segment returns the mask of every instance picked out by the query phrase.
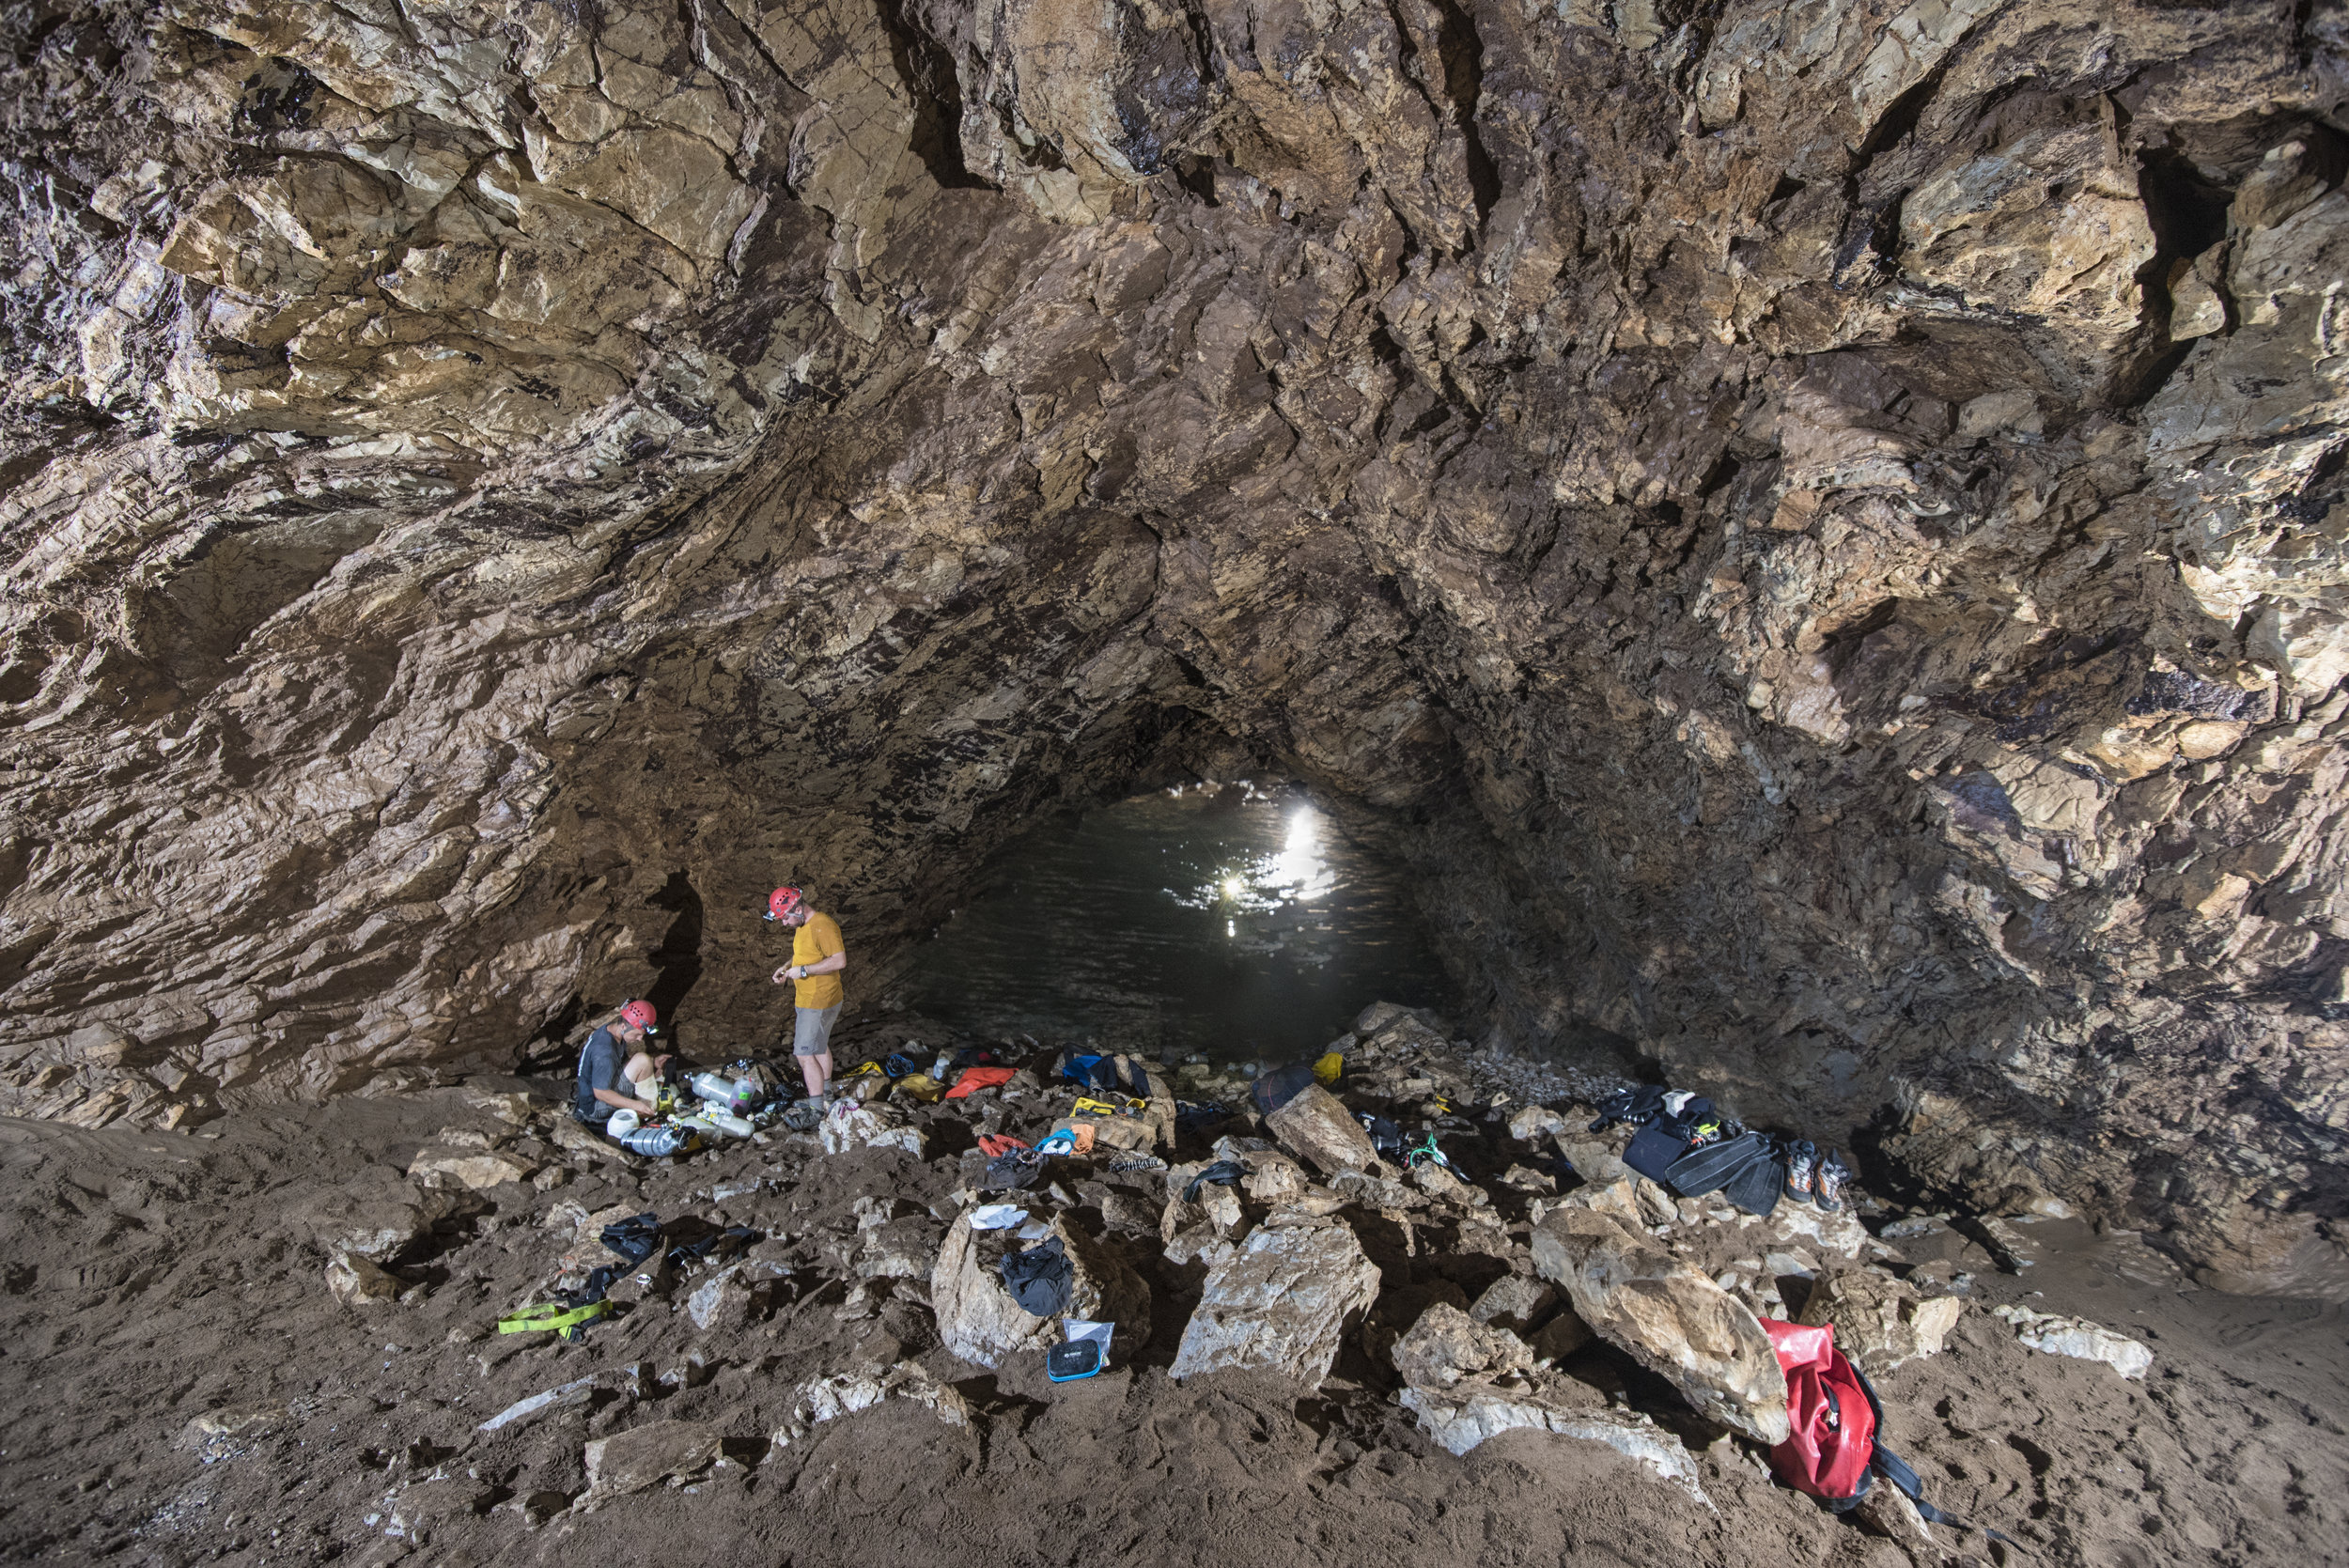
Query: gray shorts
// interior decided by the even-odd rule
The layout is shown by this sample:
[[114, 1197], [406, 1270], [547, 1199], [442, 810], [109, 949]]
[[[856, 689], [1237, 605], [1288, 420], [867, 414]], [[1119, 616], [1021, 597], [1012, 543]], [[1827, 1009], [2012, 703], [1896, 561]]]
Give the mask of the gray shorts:
[[793, 1048], [794, 1055], [800, 1057], [820, 1056], [828, 1052], [830, 1036], [843, 1005], [836, 1003], [825, 1009], [797, 1008]]

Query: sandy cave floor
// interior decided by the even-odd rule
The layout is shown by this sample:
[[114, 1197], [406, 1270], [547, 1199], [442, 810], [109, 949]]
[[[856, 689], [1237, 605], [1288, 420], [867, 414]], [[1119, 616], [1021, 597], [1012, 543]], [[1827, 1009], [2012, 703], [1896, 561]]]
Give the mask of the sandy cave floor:
[[[1032, 1354], [988, 1373], [948, 1356], [918, 1300], [890, 1296], [853, 1303], [823, 1264], [866, 1194], [943, 1206], [960, 1168], [951, 1138], [934, 1136], [929, 1159], [872, 1148], [830, 1157], [783, 1139], [634, 1172], [603, 1163], [544, 1193], [513, 1182], [400, 1270], [412, 1299], [350, 1309], [329, 1296], [316, 1236], [351, 1193], [381, 1192], [440, 1128], [498, 1126], [459, 1089], [230, 1116], [193, 1137], [1, 1122], [0, 1340], [13, 1373], [0, 1471], [0, 1556], [39, 1561], [461, 1563], [679, 1560], [708, 1564], [933, 1564], [951, 1553], [1007, 1564], [1906, 1563], [1906, 1552], [1769, 1482], [1750, 1453], [1724, 1438], [1698, 1455], [1710, 1512], [1610, 1450], [1548, 1434], [1511, 1432], [1455, 1460], [1422, 1436], [1392, 1398], [1397, 1379], [1352, 1341], [1322, 1390], [1226, 1374], [1174, 1384], [1165, 1373], [1201, 1280], [1136, 1238], [1129, 1252], [1157, 1295], [1151, 1341], [1097, 1380], [1053, 1386]], [[2339, 1304], [2226, 1296], [2186, 1286], [2150, 1251], [2050, 1227], [2040, 1265], [2016, 1277], [1984, 1270], [1946, 1353], [1879, 1376], [1894, 1446], [1916, 1464], [1941, 1507], [2014, 1537], [2012, 1547], [1940, 1530], [1945, 1546], [1983, 1560], [2110, 1564], [2349, 1560], [2349, 1355]], [[570, 1343], [489, 1332], [497, 1314], [551, 1277], [571, 1236], [561, 1217], [620, 1203], [754, 1226], [791, 1240], [795, 1289], [766, 1320], [708, 1335], [657, 1299]], [[703, 1479], [573, 1513], [585, 1441], [660, 1419], [710, 1422], [725, 1436], [724, 1458]], [[960, 1428], [897, 1399], [770, 1448], [802, 1380], [848, 1366], [915, 1359], [968, 1400], [976, 1420]], [[2027, 1350], [1981, 1308], [2004, 1299], [2082, 1315], [2144, 1340], [2157, 1356], [2147, 1381]], [[1379, 1314], [1473, 1294], [1493, 1259], [1388, 1258]], [[1601, 1344], [1569, 1368], [1703, 1442], [1667, 1389]], [[593, 1402], [490, 1436], [477, 1424], [519, 1398], [593, 1374]], [[1489, 1177], [1514, 1152], [1504, 1127], [1457, 1152], [1469, 1175]]]

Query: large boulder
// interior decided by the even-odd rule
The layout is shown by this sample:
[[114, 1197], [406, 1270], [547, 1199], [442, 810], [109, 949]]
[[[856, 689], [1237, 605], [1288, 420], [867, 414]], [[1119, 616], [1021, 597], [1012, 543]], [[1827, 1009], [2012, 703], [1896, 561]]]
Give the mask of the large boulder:
[[485, 1112], [513, 1126], [523, 1126], [528, 1124], [534, 1108], [531, 1096], [525, 1092], [501, 1092], [480, 1091], [467, 1094], [466, 1102], [474, 1109]]
[[1328, 1375], [1347, 1328], [1376, 1299], [1381, 1276], [1344, 1219], [1283, 1213], [1260, 1227], [1208, 1273], [1202, 1297], [1185, 1330], [1170, 1374], [1178, 1379], [1221, 1369], [1270, 1370], [1314, 1389]]
[[552, 1117], [550, 1138], [556, 1147], [568, 1153], [585, 1156], [624, 1165], [642, 1165], [644, 1161], [614, 1141], [575, 1121], [568, 1113]]
[[1628, 1227], [1643, 1229], [1647, 1222], [1638, 1196], [1640, 1179], [1626, 1170], [1622, 1174], [1608, 1182], [1591, 1182], [1571, 1191], [1552, 1203], [1544, 1205], [1546, 1212], [1565, 1208], [1585, 1209], [1619, 1219]]
[[379, 1265], [392, 1263], [402, 1252], [423, 1241], [429, 1234], [431, 1223], [421, 1203], [378, 1199], [354, 1205], [343, 1214], [339, 1227], [321, 1236], [335, 1253], [365, 1259]]
[[1566, 1133], [1557, 1136], [1556, 1142], [1559, 1151], [1580, 1179], [1593, 1184], [1611, 1183], [1630, 1174], [1629, 1169], [1609, 1144], [1595, 1136]]
[[1893, 1251], [1870, 1234], [1848, 1205], [1834, 1211], [1823, 1211], [1806, 1203], [1782, 1201], [1768, 1219], [1744, 1228], [1746, 1246], [1767, 1249], [1812, 1245], [1822, 1252], [1849, 1259], [1890, 1257]]
[[1172, 1150], [1176, 1135], [1176, 1108], [1172, 1087], [1168, 1079], [1156, 1070], [1146, 1071], [1148, 1089], [1148, 1108], [1142, 1119], [1151, 1134], [1149, 1146]]
[[1329, 1177], [1346, 1172], [1379, 1172], [1383, 1168], [1366, 1132], [1342, 1102], [1317, 1084], [1309, 1084], [1265, 1118], [1267, 1130]]
[[[1004, 1253], [1020, 1246], [1009, 1231], [974, 1231], [966, 1212], [947, 1230], [930, 1277], [931, 1300], [941, 1343], [951, 1353], [972, 1364], [992, 1368], [1016, 1352], [1043, 1350], [1060, 1340], [1063, 1330], [1059, 1316], [1040, 1317], [1024, 1311], [1003, 1284], [997, 1265]], [[1132, 1345], [1149, 1339], [1149, 1287], [1118, 1254], [1090, 1238], [1064, 1214], [1053, 1222], [1053, 1234], [1061, 1238], [1073, 1268], [1067, 1316], [1115, 1323], [1118, 1339]]]
[[853, 1270], [860, 1279], [926, 1279], [933, 1273], [939, 1250], [940, 1226], [925, 1214], [890, 1219], [863, 1233], [861, 1251], [853, 1265]]
[[1384, 1213], [1393, 1214], [1423, 1209], [1430, 1205], [1425, 1194], [1397, 1177], [1381, 1173], [1348, 1172], [1330, 1179], [1329, 1188], [1344, 1202]]
[[1768, 1446], [1783, 1441], [1789, 1434], [1786, 1384], [1767, 1335], [1753, 1313], [1702, 1274], [1604, 1213], [1568, 1206], [1547, 1215], [1533, 1232], [1532, 1246], [1536, 1271], [1565, 1290], [1578, 1317], [1602, 1336], [1673, 1383], [1697, 1410]]
[[487, 1202], [462, 1187], [424, 1187], [403, 1179], [390, 1167], [373, 1167], [357, 1181], [320, 1188], [299, 1202], [288, 1218], [324, 1250], [390, 1265], [410, 1250], [424, 1247], [436, 1224], [483, 1211]]
[[686, 1298], [685, 1312], [696, 1328], [706, 1332], [744, 1328], [761, 1312], [776, 1280], [786, 1273], [777, 1264], [762, 1260], [747, 1260], [728, 1265], [698, 1284]]
[[1409, 1173], [1411, 1180], [1432, 1199], [1465, 1209], [1487, 1206], [1490, 1202], [1489, 1196], [1479, 1188], [1463, 1180], [1446, 1167], [1431, 1161], [1412, 1169]]
[[1832, 1326], [1839, 1348], [1869, 1373], [1888, 1372], [1912, 1360], [1937, 1354], [1964, 1307], [1959, 1297], [1950, 1296], [1926, 1296], [1908, 1284], [1871, 1269], [1854, 1269], [1815, 1280], [1797, 1322], [1809, 1326]]
[[1510, 1116], [1507, 1125], [1512, 1138], [1521, 1141], [1536, 1141], [1545, 1135], [1556, 1136], [1569, 1131], [1569, 1124], [1565, 1118], [1548, 1107], [1536, 1104], [1523, 1107]]
[[1310, 1175], [1298, 1161], [1275, 1150], [1234, 1150], [1228, 1157], [1247, 1171], [1238, 1185], [1246, 1198], [1269, 1209], [1283, 1206], [1302, 1198], [1313, 1184]]

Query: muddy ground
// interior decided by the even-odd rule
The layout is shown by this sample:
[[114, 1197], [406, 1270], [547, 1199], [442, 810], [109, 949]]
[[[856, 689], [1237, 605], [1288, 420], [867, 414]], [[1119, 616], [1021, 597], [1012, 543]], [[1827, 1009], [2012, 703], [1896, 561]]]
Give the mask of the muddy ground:
[[[658, 1167], [546, 1151], [548, 1174], [475, 1194], [394, 1263], [400, 1299], [348, 1307], [326, 1288], [327, 1246], [348, 1219], [411, 1188], [406, 1167], [448, 1129], [510, 1139], [483, 1091], [559, 1094], [566, 1085], [503, 1081], [233, 1116], [184, 1136], [0, 1122], [0, 1343], [12, 1374], [0, 1464], [0, 1550], [9, 1560], [372, 1564], [685, 1561], [700, 1564], [1152, 1564], [1886, 1563], [1925, 1560], [1769, 1481], [1750, 1449], [1705, 1431], [1664, 1386], [1602, 1343], [1564, 1369], [1669, 1425], [1694, 1448], [1712, 1511], [1610, 1450], [1559, 1436], [1512, 1431], [1456, 1459], [1432, 1444], [1395, 1403], [1395, 1371], [1367, 1350], [1434, 1300], [1467, 1300], [1508, 1265], [1489, 1256], [1384, 1254], [1381, 1300], [1320, 1390], [1223, 1373], [1176, 1385], [1165, 1374], [1204, 1271], [1168, 1264], [1140, 1219], [1161, 1201], [1158, 1173], [1067, 1170], [1063, 1190], [1153, 1284], [1153, 1334], [1097, 1380], [1052, 1385], [1034, 1354], [974, 1369], [939, 1348], [923, 1280], [852, 1279], [877, 1212], [912, 1247], [940, 1231], [966, 1177], [963, 1113], [932, 1110], [926, 1157], [868, 1147], [832, 1156], [783, 1132]], [[1972, 1297], [1944, 1354], [1878, 1375], [1893, 1445], [1916, 1464], [1939, 1506], [2013, 1539], [1937, 1529], [1950, 1555], [2004, 1563], [2318, 1562], [2349, 1560], [2349, 1462], [2341, 1308], [2197, 1290], [2141, 1243], [2057, 1223], [2034, 1228], [2038, 1265], [2006, 1274], [1973, 1256]], [[698, 1270], [572, 1343], [491, 1331], [495, 1318], [559, 1276], [581, 1215], [621, 1205], [759, 1231], [754, 1254], [790, 1271], [747, 1319], [700, 1332], [683, 1307]], [[583, 1507], [587, 1442], [665, 1420], [709, 1424], [723, 1452], [698, 1479]], [[912, 1362], [954, 1389], [972, 1412], [962, 1426], [902, 1398], [810, 1428], [778, 1448], [809, 1378]], [[2087, 1316], [2147, 1343], [2156, 1360], [2141, 1385], [2100, 1364], [2029, 1352], [1984, 1308], [2003, 1300]], [[1491, 1179], [1526, 1154], [1496, 1119], [1451, 1140], [1455, 1156], [1509, 1219], [1524, 1198]], [[572, 1402], [490, 1435], [479, 1424], [519, 1399], [588, 1378]]]

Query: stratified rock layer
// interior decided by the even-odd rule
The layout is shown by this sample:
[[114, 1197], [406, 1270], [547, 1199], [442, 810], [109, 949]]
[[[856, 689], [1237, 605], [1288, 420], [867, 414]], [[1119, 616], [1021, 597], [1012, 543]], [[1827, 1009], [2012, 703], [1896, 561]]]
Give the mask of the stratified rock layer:
[[979, 857], [1049, 800], [1185, 770], [1284, 769], [1412, 861], [1489, 1027], [1528, 1048], [1607, 1030], [1758, 1118], [1833, 1132], [1890, 1110], [1885, 1148], [1978, 1207], [2071, 1206], [2155, 1231], [2220, 1283], [2286, 1283], [2344, 1207], [2343, 749], [2349, 594], [2338, 287], [2344, 263], [2340, 19], [2323, 8], [1819, 3], [1675, 8], [1236, 0], [1080, 13], [1048, 3], [240, 7], [86, 3], [8, 19], [0, 308], [0, 1111], [176, 1125], [239, 1099], [347, 1091], [438, 1063], [501, 1062], [629, 993], [690, 1002], [687, 1040], [721, 1048], [770, 1040], [785, 1016], [758, 895], [790, 877], [843, 918], [867, 1004]]

